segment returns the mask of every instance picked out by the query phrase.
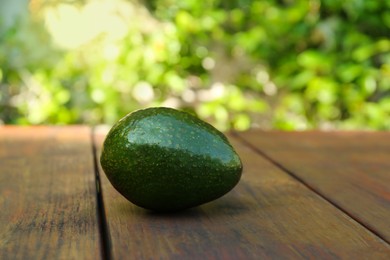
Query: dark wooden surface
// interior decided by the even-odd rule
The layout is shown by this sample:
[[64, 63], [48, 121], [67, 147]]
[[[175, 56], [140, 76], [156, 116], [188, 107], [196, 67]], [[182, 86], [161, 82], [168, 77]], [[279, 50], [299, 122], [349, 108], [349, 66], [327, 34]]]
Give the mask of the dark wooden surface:
[[95, 175], [93, 164], [90, 129], [86, 127], [76, 127], [58, 128], [36, 127], [32, 128], [2, 127], [0, 131], [0, 259], [101, 259], [101, 246], [98, 227]]
[[319, 132], [289, 133], [253, 131], [228, 135], [243, 161], [244, 169], [242, 180], [234, 190], [216, 201], [176, 214], [156, 214], [137, 207], [126, 200], [111, 186], [101, 169], [98, 161], [105, 132], [81, 126], [77, 127], [0, 128], [0, 259], [252, 259], [390, 259], [389, 231], [390, 207], [390, 133], [323, 133]]
[[344, 211], [390, 244], [390, 133], [386, 132], [371, 133], [367, 132], [341, 133], [343, 132], [325, 133], [318, 132], [304, 133], [259, 132], [251, 131], [239, 135], [259, 152], [269, 157], [269, 159], [280, 165], [298, 179], [319, 194]]

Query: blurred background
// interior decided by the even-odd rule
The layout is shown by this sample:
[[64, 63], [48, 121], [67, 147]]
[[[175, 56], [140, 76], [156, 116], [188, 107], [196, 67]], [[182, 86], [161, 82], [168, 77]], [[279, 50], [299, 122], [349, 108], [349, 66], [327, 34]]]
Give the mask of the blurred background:
[[212, 0], [206, 1], [186, 0], [0, 0], [0, 124], [91, 124], [112, 124], [132, 110], [153, 106], [167, 106], [182, 109], [195, 114], [222, 130], [244, 130], [251, 128], [294, 130], [319, 129], [323, 130], [352, 129], [390, 130], [390, 0], [375, 1], [355, 0], [262, 0]]

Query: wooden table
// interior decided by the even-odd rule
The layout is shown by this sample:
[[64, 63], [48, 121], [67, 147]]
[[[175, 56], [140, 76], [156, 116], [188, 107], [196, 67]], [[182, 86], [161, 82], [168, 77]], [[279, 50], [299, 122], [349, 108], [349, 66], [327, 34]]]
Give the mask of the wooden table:
[[65, 127], [0, 127], [0, 259], [309, 259], [390, 259], [390, 132], [267, 132], [255, 130], [242, 133], [231, 133], [229, 138], [243, 160], [244, 168], [242, 179], [235, 189], [216, 201], [176, 214], [156, 214], [134, 206], [114, 190], [101, 170], [98, 159], [105, 133], [85, 126]]

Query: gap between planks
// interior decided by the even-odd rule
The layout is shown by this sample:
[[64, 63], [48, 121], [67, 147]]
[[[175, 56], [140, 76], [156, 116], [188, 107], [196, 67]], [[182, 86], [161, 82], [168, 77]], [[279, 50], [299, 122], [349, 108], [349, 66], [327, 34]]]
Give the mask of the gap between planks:
[[96, 128], [92, 127], [90, 132], [91, 134], [91, 148], [93, 156], [94, 170], [95, 174], [97, 198], [97, 212], [99, 225], [99, 229], [101, 236], [100, 235], [101, 241], [101, 247], [103, 259], [107, 259], [108, 260], [113, 259], [111, 243], [110, 234], [106, 216], [105, 211], [102, 186], [100, 177], [99, 166], [99, 160], [97, 151], [98, 151], [96, 144]]
[[231, 132], [232, 136], [234, 137], [243, 144], [264, 158], [283, 171], [297, 181], [303, 184], [307, 188], [332, 205], [340, 211], [374, 235], [378, 237], [384, 244], [390, 245], [390, 241], [389, 241], [374, 229], [364, 223], [358, 218], [344, 209], [336, 202], [332, 199], [327, 197], [325, 194], [318, 190], [317, 190], [311, 185], [292, 171], [276, 160], [271, 156], [261, 149], [254, 145], [249, 142], [244, 138], [236, 132]]

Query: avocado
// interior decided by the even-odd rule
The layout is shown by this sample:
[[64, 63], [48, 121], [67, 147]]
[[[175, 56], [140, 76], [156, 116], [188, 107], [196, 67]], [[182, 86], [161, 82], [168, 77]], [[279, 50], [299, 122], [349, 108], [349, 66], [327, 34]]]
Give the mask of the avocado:
[[131, 202], [141, 207], [155, 211], [176, 211], [194, 207], [221, 197], [232, 189], [240, 180], [242, 169], [241, 160], [225, 136], [211, 125], [188, 113], [170, 108], [156, 107], [136, 111], [127, 115], [116, 123], [111, 129], [105, 139], [100, 160], [104, 172], [115, 189]]

